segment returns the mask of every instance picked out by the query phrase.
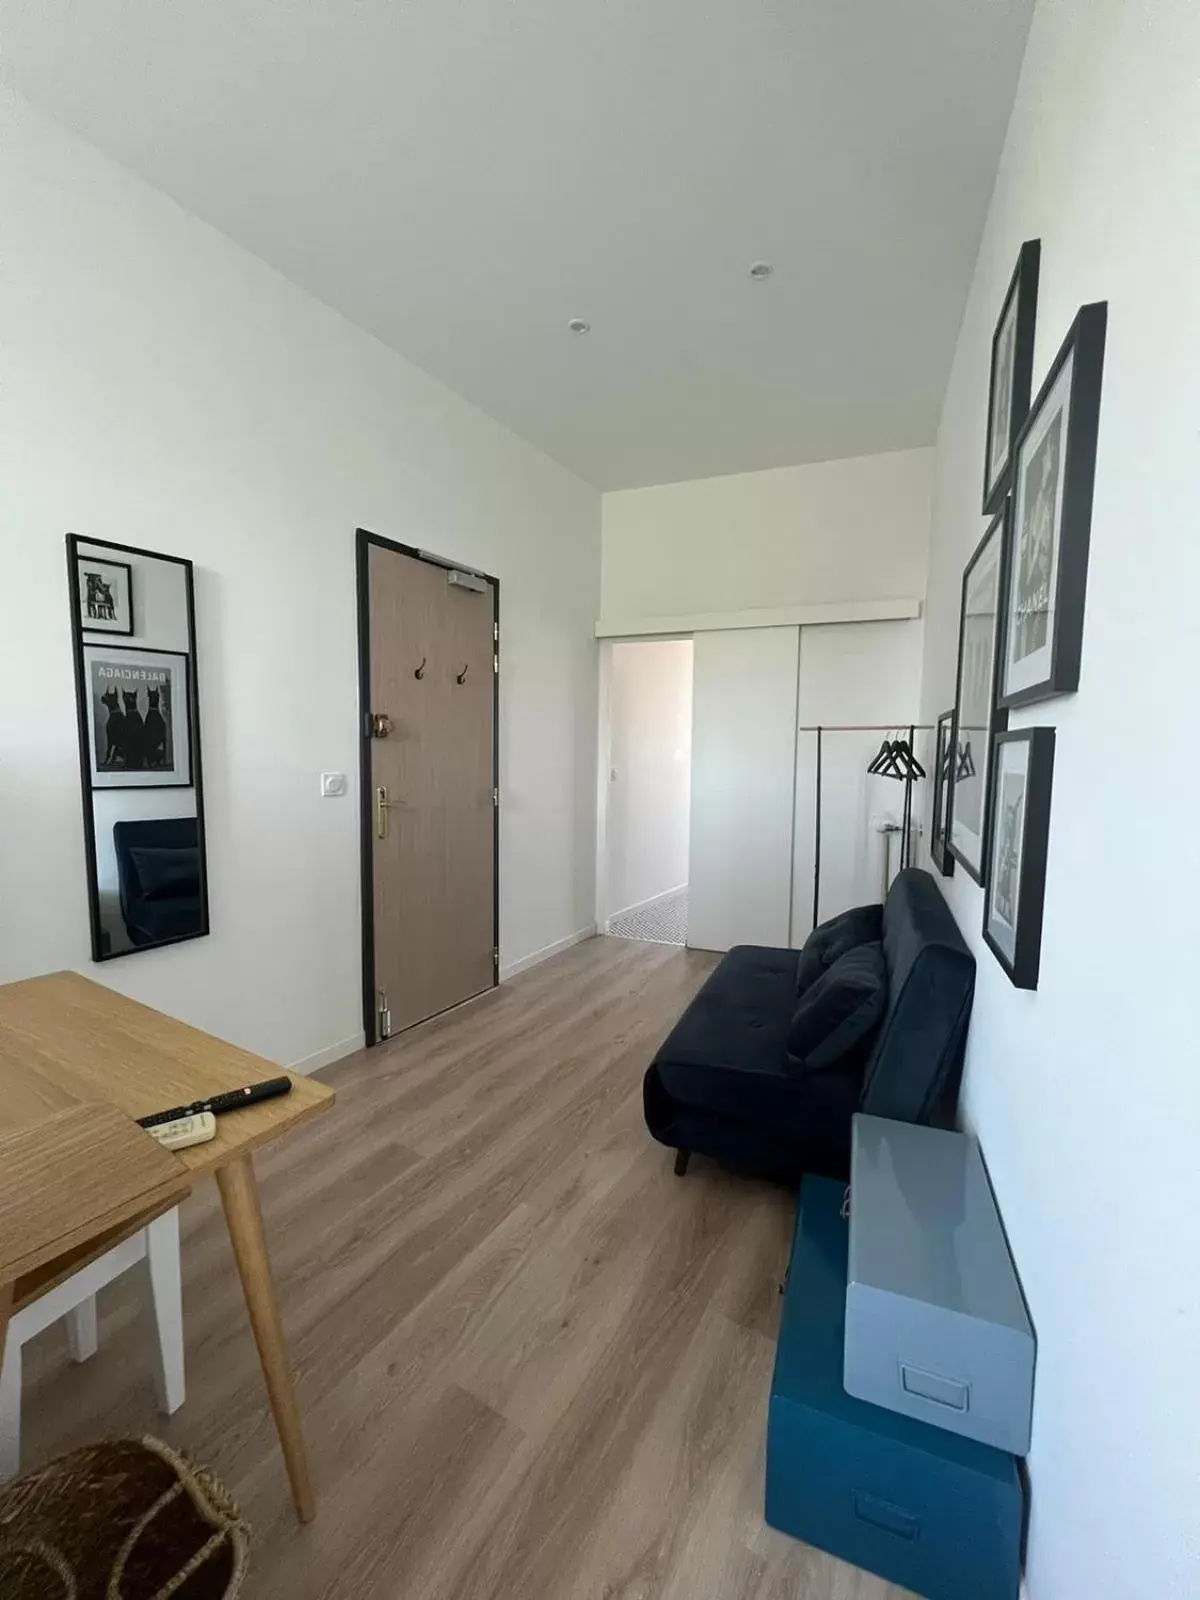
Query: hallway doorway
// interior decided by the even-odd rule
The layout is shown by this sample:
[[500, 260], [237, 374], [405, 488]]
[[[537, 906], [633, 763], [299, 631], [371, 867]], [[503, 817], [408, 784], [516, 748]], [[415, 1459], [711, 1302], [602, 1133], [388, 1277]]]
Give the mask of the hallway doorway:
[[608, 677], [608, 743], [606, 769], [603, 881], [604, 930], [611, 936], [685, 946], [688, 932], [688, 863], [690, 838], [691, 740], [693, 643], [688, 639], [620, 641], [612, 643]]

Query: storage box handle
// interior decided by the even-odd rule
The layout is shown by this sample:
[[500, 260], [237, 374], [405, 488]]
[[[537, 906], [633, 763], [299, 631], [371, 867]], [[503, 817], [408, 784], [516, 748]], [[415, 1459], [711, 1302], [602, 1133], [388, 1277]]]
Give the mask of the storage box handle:
[[872, 1495], [856, 1491], [854, 1498], [855, 1515], [863, 1522], [910, 1542], [916, 1541], [920, 1531], [920, 1521], [916, 1515]]

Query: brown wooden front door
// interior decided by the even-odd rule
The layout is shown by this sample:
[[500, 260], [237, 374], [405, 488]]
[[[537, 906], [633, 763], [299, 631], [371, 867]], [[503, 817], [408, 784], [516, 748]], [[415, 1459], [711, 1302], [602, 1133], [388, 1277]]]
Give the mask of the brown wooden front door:
[[495, 717], [498, 655], [495, 584], [488, 579], [480, 592], [451, 581], [453, 569], [370, 540], [365, 544], [371, 738], [366, 741], [369, 787], [364, 814], [370, 852], [371, 935], [366, 944], [373, 970], [368, 1001], [370, 1039], [398, 1032], [486, 990], [497, 981], [495, 834]]

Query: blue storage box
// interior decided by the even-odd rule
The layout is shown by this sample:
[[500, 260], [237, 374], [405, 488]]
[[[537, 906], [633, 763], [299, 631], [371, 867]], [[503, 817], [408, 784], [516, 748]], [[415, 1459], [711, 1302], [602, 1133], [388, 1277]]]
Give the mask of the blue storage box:
[[771, 1526], [933, 1600], [1018, 1600], [1024, 1498], [1016, 1460], [1009, 1454], [848, 1396], [842, 1387], [849, 1224], [840, 1216], [844, 1185], [829, 1179], [804, 1179], [769, 1405], [765, 1515]]

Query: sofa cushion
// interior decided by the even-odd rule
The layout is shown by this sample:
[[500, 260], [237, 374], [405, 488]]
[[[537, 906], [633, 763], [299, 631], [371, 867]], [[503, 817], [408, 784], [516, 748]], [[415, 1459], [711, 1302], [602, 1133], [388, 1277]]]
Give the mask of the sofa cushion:
[[199, 894], [199, 855], [197, 847], [181, 847], [175, 848], [138, 846], [128, 851], [141, 894], [146, 900], [163, 900], [189, 897], [196, 898]]
[[803, 995], [835, 962], [860, 945], [881, 942], [883, 908], [881, 904], [869, 904], [848, 910], [813, 929], [802, 949], [796, 973], [796, 994]]
[[[787, 1061], [786, 1042], [795, 1004], [794, 989], [796, 952], [792, 950], [739, 946], [727, 953], [670, 1033], [653, 1061], [654, 1077], [667, 1097], [684, 1105], [750, 1123], [766, 1121], [782, 1129], [806, 1127], [811, 1114], [803, 1078]], [[861, 1062], [849, 1076], [845, 1094], [856, 1101], [861, 1088]]]
[[885, 1013], [888, 995], [887, 971], [881, 942], [857, 945], [837, 960], [804, 992], [793, 1014], [785, 1046], [792, 1065], [817, 1073], [854, 1055], [863, 1062]]

